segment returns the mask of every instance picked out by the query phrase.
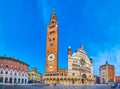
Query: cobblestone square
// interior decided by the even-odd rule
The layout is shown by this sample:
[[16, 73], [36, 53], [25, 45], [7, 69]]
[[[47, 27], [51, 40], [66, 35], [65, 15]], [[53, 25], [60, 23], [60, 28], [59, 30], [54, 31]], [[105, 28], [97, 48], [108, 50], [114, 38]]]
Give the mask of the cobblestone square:
[[104, 85], [106, 84], [102, 85], [85, 85], [71, 86], [65, 86], [61, 85], [53, 86], [55, 85], [47, 86], [38, 86], [24, 85], [0, 85], [0, 89], [119, 89], [118, 85], [116, 88], [111, 88], [111, 86], [109, 85]]

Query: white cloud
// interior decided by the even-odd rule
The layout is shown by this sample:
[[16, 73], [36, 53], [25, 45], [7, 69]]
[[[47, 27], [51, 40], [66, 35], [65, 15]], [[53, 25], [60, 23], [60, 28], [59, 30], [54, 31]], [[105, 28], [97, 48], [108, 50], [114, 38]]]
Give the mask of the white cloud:
[[102, 65], [106, 63], [107, 60], [108, 62], [108, 63], [115, 66], [116, 75], [120, 75], [120, 70], [119, 72], [120, 66], [120, 47], [116, 46], [117, 47], [109, 48], [104, 50], [100, 50], [98, 54], [99, 55], [94, 56], [94, 60], [93, 64], [94, 68], [94, 73], [95, 75], [99, 75], [99, 69], [100, 65]]
[[48, 13], [50, 13], [52, 9], [50, 8], [50, 4], [48, 2], [50, 1], [46, 0], [38, 0], [38, 9], [40, 9], [41, 7], [42, 11], [40, 14], [40, 16], [43, 16], [43, 20], [45, 25], [48, 24], [49, 19], [50, 17], [49, 18], [50, 14]]

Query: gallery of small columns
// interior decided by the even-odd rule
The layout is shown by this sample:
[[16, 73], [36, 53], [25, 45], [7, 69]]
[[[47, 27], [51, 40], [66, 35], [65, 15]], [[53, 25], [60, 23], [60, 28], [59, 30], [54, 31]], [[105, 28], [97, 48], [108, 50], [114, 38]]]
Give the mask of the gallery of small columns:
[[61, 78], [63, 77], [59, 78], [53, 78], [55, 77], [51, 78], [50, 77], [48, 78], [44, 78], [45, 83], [50, 84], [57, 84], [70, 85], [74, 85], [87, 84], [94, 84], [94, 80], [92, 79], [86, 79], [76, 78], [72, 77], [74, 78], [70, 77], [72, 78], [65, 77]]

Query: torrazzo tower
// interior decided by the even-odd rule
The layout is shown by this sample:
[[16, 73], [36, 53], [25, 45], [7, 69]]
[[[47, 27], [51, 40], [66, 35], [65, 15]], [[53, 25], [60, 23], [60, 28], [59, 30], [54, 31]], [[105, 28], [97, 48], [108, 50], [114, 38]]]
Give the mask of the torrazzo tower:
[[50, 19], [50, 22], [47, 29], [47, 37], [46, 52], [46, 73], [51, 72], [57, 72], [58, 70], [58, 23], [57, 18], [55, 13], [53, 13]]

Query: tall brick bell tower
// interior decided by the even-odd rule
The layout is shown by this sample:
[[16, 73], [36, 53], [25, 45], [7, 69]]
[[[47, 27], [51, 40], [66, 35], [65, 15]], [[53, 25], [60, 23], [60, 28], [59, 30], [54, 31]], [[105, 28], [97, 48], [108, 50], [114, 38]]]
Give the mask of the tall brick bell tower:
[[59, 71], [58, 70], [58, 24], [57, 17], [54, 11], [51, 16], [49, 24], [47, 28], [47, 35], [46, 50], [46, 73], [55, 72]]

